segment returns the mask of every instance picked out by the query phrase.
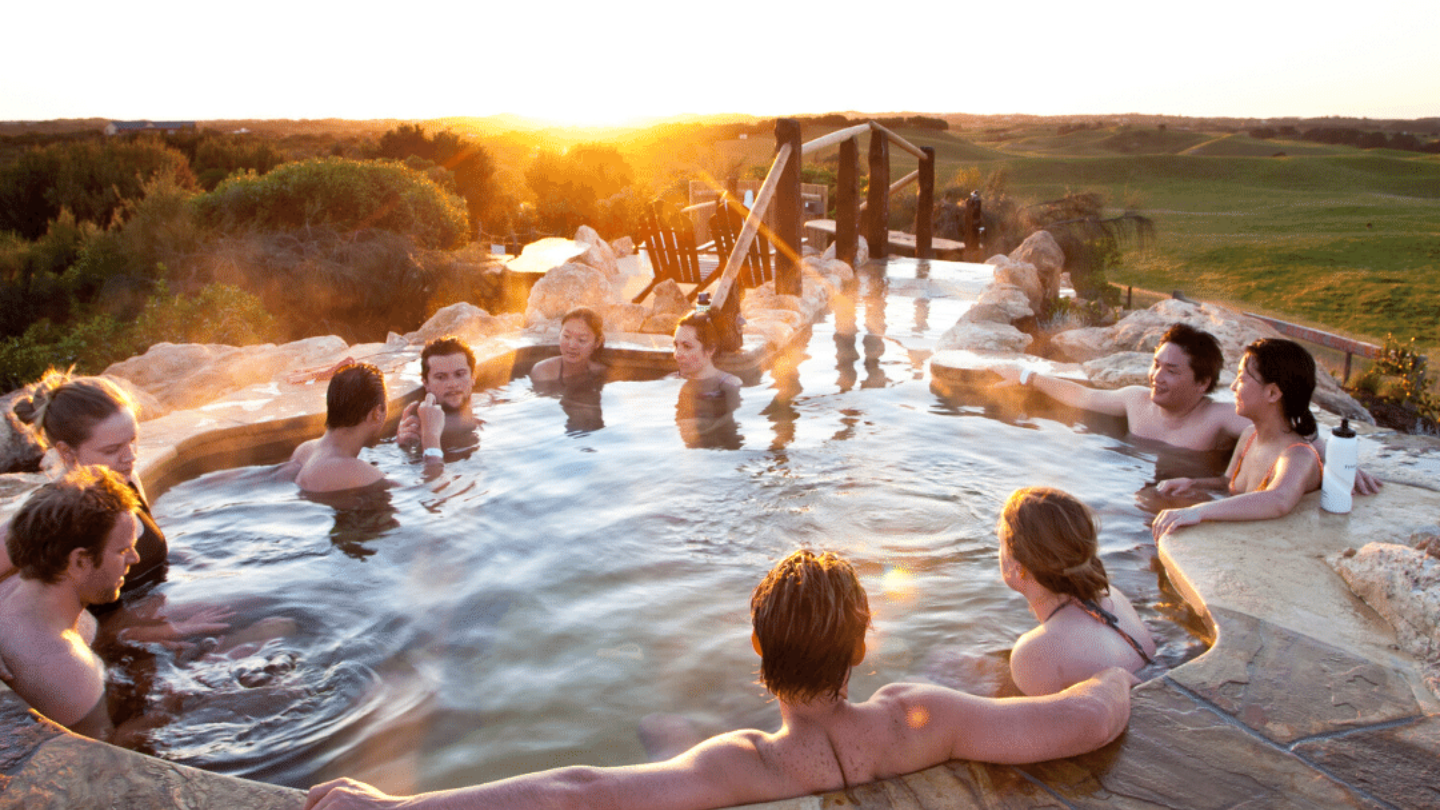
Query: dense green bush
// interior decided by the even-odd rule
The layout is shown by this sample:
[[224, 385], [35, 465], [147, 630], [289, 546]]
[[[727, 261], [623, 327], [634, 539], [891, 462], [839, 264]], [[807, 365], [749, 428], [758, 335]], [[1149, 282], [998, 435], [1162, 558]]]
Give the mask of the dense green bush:
[[76, 220], [107, 227], [126, 202], [142, 198], [145, 184], [164, 174], [183, 187], [194, 188], [196, 181], [185, 156], [154, 138], [127, 138], [102, 141], [67, 141], [27, 150], [13, 163], [0, 169], [0, 231], [12, 230], [33, 241], [45, 234], [49, 223], [60, 216], [62, 209], [68, 209]]
[[323, 227], [344, 231], [377, 228], [411, 236], [424, 247], [440, 249], [456, 248], [467, 242], [470, 229], [464, 204], [422, 173], [393, 162], [323, 158], [283, 164], [263, 176], [252, 173], [227, 179], [218, 188], [195, 199], [203, 223], [228, 231], [251, 229], [278, 231]]
[[398, 160], [418, 158], [447, 175], [453, 190], [465, 199], [472, 223], [495, 232], [508, 213], [501, 205], [494, 177], [495, 167], [487, 151], [481, 146], [458, 136], [447, 130], [428, 136], [421, 125], [402, 125], [383, 134], [373, 153], [374, 157]]
[[104, 312], [60, 326], [46, 318], [34, 322], [21, 336], [0, 340], [0, 390], [8, 391], [39, 378], [46, 368], [75, 366], [80, 373], [97, 374], [113, 363], [143, 352], [156, 343], [212, 342], [233, 345], [246, 345], [274, 340], [277, 325], [257, 297], [232, 286], [211, 284], [191, 296], [174, 296], [162, 280], [134, 322], [126, 322]]

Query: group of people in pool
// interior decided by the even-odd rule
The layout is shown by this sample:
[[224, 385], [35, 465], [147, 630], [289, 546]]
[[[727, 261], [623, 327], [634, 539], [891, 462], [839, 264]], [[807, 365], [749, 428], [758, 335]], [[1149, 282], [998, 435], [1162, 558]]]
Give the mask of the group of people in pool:
[[[417, 798], [415, 806], [532, 805], [564, 799], [586, 806], [719, 807], [831, 790], [920, 769], [953, 758], [1027, 763], [1077, 754], [1109, 743], [1126, 727], [1133, 674], [1156, 657], [1154, 641], [1124, 595], [1111, 586], [1099, 556], [1096, 520], [1084, 503], [1056, 489], [1026, 487], [1008, 498], [997, 525], [1002, 579], [1025, 598], [1039, 625], [1019, 638], [1009, 659], [1012, 677], [1023, 697], [990, 699], [932, 685], [891, 684], [861, 704], [848, 701], [849, 672], [864, 659], [869, 613], [866, 594], [849, 563], [833, 554], [799, 550], [775, 566], [751, 595], [752, 642], [761, 659], [761, 681], [777, 698], [783, 722], [778, 732], [738, 731], [711, 738], [664, 762], [620, 768], [567, 768]], [[52, 371], [17, 402], [14, 412], [54, 448], [66, 472], [31, 495], [6, 528], [0, 567], [0, 675], [29, 705], [79, 732], [103, 738], [110, 732], [103, 663], [91, 648], [101, 615], [126, 593], [163, 578], [167, 546], [134, 473], [137, 427], [134, 408], [121, 390], [102, 378], [73, 378]], [[1128, 417], [1132, 434], [1197, 450], [1239, 439], [1225, 477], [1162, 480], [1156, 488], [1174, 498], [1208, 487], [1228, 488], [1229, 497], [1161, 511], [1155, 519], [1155, 536], [1201, 521], [1258, 519], [1282, 515], [1319, 484], [1320, 456], [1308, 441], [1316, 426], [1308, 411], [1316, 367], [1308, 352], [1288, 340], [1261, 340], [1247, 348], [1236, 378], [1234, 411], [1208, 398], [1224, 360], [1213, 336], [1179, 324], [1166, 334], [1154, 357], [1148, 386], [1101, 392], [1020, 369], [1003, 369], [1002, 377], [1075, 406]], [[355, 364], [339, 369], [328, 385], [326, 435], [298, 447], [290, 465], [301, 488], [322, 491], [366, 486], [380, 480], [379, 471], [358, 459], [359, 449], [378, 437], [385, 421], [384, 381], [373, 367]], [[403, 412], [396, 441], [434, 459], [446, 431], [472, 429], [473, 354], [458, 340], [428, 344], [421, 360], [426, 396]], [[535, 365], [536, 384], [603, 378], [603, 327], [591, 312], [577, 309], [562, 322], [560, 356]], [[740, 381], [715, 370], [702, 316], [689, 316], [676, 331], [674, 352], [683, 377], [730, 403]], [[227, 629], [227, 612], [207, 608], [182, 617], [153, 610], [129, 621], [124, 631], [136, 641], [170, 643]], [[392, 806], [400, 800], [344, 778], [312, 789], [307, 808]], [[1379, 482], [1361, 473], [1356, 490], [1373, 493]]]

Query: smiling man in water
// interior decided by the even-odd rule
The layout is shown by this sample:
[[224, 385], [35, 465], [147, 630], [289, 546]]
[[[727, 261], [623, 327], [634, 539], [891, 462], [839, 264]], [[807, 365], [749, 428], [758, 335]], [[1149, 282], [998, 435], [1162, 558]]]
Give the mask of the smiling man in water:
[[140, 559], [135, 547], [140, 525], [136, 512], [140, 507], [137, 495], [117, 473], [99, 465], [75, 468], [59, 480], [38, 488], [21, 507], [10, 524], [6, 547], [19, 572], [0, 583], [0, 672], [7, 684], [34, 709], [77, 733], [103, 740], [113, 731], [107, 700], [105, 666], [92, 649], [97, 623], [86, 607], [116, 601], [129, 568]]
[[610, 768], [566, 767], [461, 789], [401, 798], [349, 779], [332, 780], [310, 790], [306, 810], [348, 810], [352, 808], [645, 808], [649, 810], [718, 808], [827, 792], [917, 771], [955, 758], [1000, 763], [1029, 763], [1076, 755], [1101, 747], [1118, 737], [1129, 720], [1131, 674], [1116, 667], [1056, 694], [1037, 698], [986, 698], [927, 684], [889, 684], [861, 704], [848, 700], [850, 671], [864, 659], [870, 615], [867, 596], [850, 564], [834, 554], [800, 550], [775, 565], [751, 596], [752, 644], [761, 657], [761, 682], [776, 696], [782, 721], [778, 731], [739, 730], [713, 737], [671, 759], [658, 763]]
[[[1126, 418], [1131, 435], [1185, 449], [1201, 451], [1229, 450], [1251, 421], [1237, 413], [1233, 405], [1212, 399], [1209, 395], [1216, 389], [1224, 358], [1218, 342], [1211, 334], [1184, 323], [1175, 323], [1165, 331], [1153, 356], [1147, 386], [1131, 386], [1110, 390], [1092, 388], [1075, 382], [1048, 377], [1014, 366], [1001, 366], [994, 369], [1006, 382], [1027, 385], [1064, 404], [1089, 411]], [[1381, 482], [1357, 469], [1355, 490], [1363, 494], [1377, 493]], [[1315, 442], [1323, 451], [1323, 441]]]

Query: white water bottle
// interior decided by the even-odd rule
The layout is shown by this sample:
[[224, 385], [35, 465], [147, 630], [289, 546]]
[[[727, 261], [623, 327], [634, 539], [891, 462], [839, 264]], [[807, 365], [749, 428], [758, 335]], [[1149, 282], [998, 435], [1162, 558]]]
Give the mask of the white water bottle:
[[1350, 512], [1352, 507], [1352, 493], [1358, 458], [1358, 442], [1355, 432], [1348, 426], [1348, 419], [1342, 419], [1341, 425], [1335, 429], [1326, 447], [1320, 502], [1321, 508], [1328, 512], [1342, 514]]

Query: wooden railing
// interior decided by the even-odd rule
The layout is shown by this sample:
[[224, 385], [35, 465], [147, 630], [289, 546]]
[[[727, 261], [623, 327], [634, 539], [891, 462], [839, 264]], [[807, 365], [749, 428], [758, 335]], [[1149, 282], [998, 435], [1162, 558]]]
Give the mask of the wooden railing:
[[[1382, 347], [1309, 327], [1250, 312], [1242, 312], [1247, 316], [1261, 321], [1269, 325], [1282, 335], [1342, 352], [1345, 356], [1342, 380], [1342, 384], [1347, 384], [1352, 370], [1352, 360], [1355, 354], [1367, 359], [1374, 359], [1380, 357], [1383, 351]], [[1189, 303], [1201, 303], [1185, 295], [1182, 291], [1175, 290], [1171, 297]], [[1130, 302], [1127, 294], [1127, 309]]]
[[[889, 196], [913, 182], [920, 183], [915, 228], [917, 258], [932, 257], [931, 211], [934, 191], [934, 148], [919, 148], [875, 121], [836, 131], [802, 144], [799, 122], [794, 119], [776, 119], [776, 155], [726, 263], [711, 302], [716, 309], [724, 303], [754, 239], [773, 203], [775, 210], [767, 236], [776, 247], [775, 285], [778, 294], [799, 295], [801, 291], [799, 268], [803, 210], [799, 165], [803, 156], [836, 146], [840, 149], [836, 201], [836, 256], [853, 265], [858, 249], [858, 237], [863, 225], [872, 258], [886, 258], [889, 245]], [[893, 143], [920, 159], [917, 170], [891, 185], [890, 178], [889, 144]], [[869, 134], [869, 188], [866, 202], [859, 201], [859, 136]]]

